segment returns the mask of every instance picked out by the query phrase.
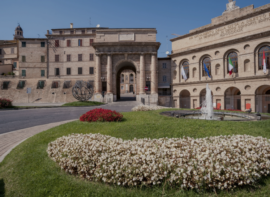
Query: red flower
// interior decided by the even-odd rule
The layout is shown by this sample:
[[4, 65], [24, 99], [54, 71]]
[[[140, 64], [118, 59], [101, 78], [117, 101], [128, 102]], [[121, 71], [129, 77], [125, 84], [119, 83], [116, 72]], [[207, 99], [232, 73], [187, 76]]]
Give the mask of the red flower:
[[94, 109], [87, 112], [80, 117], [80, 121], [95, 122], [99, 121], [102, 122], [108, 122], [117, 121], [121, 121], [123, 117], [123, 115], [115, 111], [107, 110], [108, 109], [97, 108], [99, 109]]

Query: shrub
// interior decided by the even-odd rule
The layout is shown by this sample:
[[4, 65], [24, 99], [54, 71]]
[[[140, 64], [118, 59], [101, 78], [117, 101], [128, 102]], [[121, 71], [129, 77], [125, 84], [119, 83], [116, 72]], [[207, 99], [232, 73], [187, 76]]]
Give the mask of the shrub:
[[0, 98], [0, 108], [3, 108], [12, 107], [12, 101], [8, 99]]
[[95, 122], [99, 122], [97, 121], [104, 122], [121, 121], [123, 117], [123, 115], [115, 111], [113, 111], [105, 109], [99, 108], [100, 109], [95, 109], [91, 110], [88, 112], [84, 114], [80, 117], [80, 121]]
[[62, 169], [71, 174], [79, 176], [86, 179], [125, 186], [150, 185], [158, 185], [165, 181], [172, 186], [179, 186], [186, 189], [232, 189], [233, 187], [245, 185], [254, 185], [261, 177], [269, 175], [270, 171], [270, 145], [268, 139], [261, 137], [256, 137], [245, 135], [219, 136], [194, 139], [189, 137], [179, 138], [144, 139], [124, 140], [99, 134], [73, 134], [68, 136], [64, 136], [48, 144], [47, 153], [53, 160], [59, 164]]

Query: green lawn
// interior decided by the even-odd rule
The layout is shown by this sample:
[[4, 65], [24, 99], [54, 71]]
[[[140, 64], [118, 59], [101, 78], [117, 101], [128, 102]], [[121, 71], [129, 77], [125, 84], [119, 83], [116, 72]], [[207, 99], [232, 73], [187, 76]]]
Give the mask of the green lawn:
[[[270, 120], [254, 122], [245, 122], [209, 121], [203, 120], [181, 119], [173, 118], [159, 115], [159, 112], [169, 110], [164, 108], [164, 110], [144, 112], [130, 112], [124, 113], [124, 121], [117, 123], [86, 123], [77, 121], [62, 125], [43, 132], [32, 137], [22, 143], [11, 152], [0, 165], [0, 196], [10, 197], [19, 196], [59, 196], [63, 197], [92, 196], [154, 196], [166, 196], [170, 197], [177, 196], [216, 196], [215, 192], [207, 191], [200, 193], [193, 191], [184, 191], [178, 188], [172, 188], [167, 185], [144, 188], [129, 188], [86, 181], [61, 171], [60, 167], [48, 157], [46, 151], [48, 143], [59, 137], [73, 133], [99, 133], [125, 139], [142, 138], [180, 137], [187, 136], [198, 138], [209, 136], [240, 134], [245, 134], [270, 138]], [[270, 178], [266, 178], [259, 183], [256, 187], [246, 187], [231, 191], [217, 191], [217, 196], [270, 196]]]
[[93, 101], [75, 101], [77, 102], [72, 102], [63, 104], [62, 106], [71, 106], [75, 107], [82, 106], [94, 106], [101, 105], [104, 103]]

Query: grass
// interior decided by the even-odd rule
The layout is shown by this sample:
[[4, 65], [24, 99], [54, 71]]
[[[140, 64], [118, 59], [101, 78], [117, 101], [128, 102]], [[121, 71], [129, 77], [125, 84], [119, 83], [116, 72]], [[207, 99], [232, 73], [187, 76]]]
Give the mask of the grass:
[[67, 106], [71, 106], [75, 107], [82, 106], [95, 106], [104, 104], [104, 103], [93, 101], [75, 101], [77, 102], [72, 102], [63, 104], [62, 106], [66, 107]]
[[[168, 109], [145, 112], [130, 112], [124, 113], [124, 121], [117, 123], [88, 123], [76, 121], [56, 127], [38, 134], [25, 141], [14, 149], [4, 160], [0, 165], [0, 196], [10, 197], [17, 196], [59, 196], [63, 197], [74, 196], [135, 196], [141, 197], [142, 196], [167, 196], [171, 197], [178, 196], [206, 196], [204, 197], [216, 196], [215, 192], [211, 191], [207, 191], [200, 193], [193, 191], [184, 191], [178, 188], [172, 188], [167, 184], [161, 186], [142, 188], [129, 188], [86, 181], [61, 171], [60, 167], [48, 157], [46, 151], [48, 143], [62, 136], [74, 133], [99, 133], [125, 139], [142, 138], [159, 138], [166, 137], [170, 138], [188, 136], [196, 138], [200, 138], [208, 136], [213, 136], [239, 134], [245, 134], [270, 138], [270, 120], [264, 121], [237, 122], [178, 119], [159, 115], [160, 111], [167, 111]], [[217, 191], [217, 196], [270, 196], [270, 178], [265, 178], [255, 187], [245, 187], [237, 189], [233, 191]]]

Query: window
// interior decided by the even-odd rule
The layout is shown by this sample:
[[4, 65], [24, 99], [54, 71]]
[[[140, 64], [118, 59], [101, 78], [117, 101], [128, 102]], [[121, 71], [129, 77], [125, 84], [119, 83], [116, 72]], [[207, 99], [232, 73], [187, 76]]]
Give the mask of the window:
[[45, 62], [45, 56], [41, 56], [41, 62]]
[[167, 77], [165, 76], [163, 76], [163, 82], [166, 82], [167, 81]]
[[59, 44], [59, 40], [55, 40], [55, 47], [59, 47], [60, 45]]
[[67, 47], [70, 47], [71, 45], [71, 40], [67, 40]]
[[41, 42], [41, 47], [45, 47], [45, 42]]
[[25, 85], [25, 81], [20, 80], [18, 83], [17, 88], [18, 89], [23, 89]]
[[70, 62], [71, 60], [71, 55], [67, 55], [67, 61]]
[[0, 55], [2, 55], [2, 49], [0, 49]]
[[121, 78], [121, 83], [124, 83], [124, 75], [122, 73]]
[[72, 87], [71, 86], [71, 81], [65, 81], [63, 87], [65, 89]]
[[22, 56], [22, 62], [26, 62], [26, 56]]
[[63, 31], [59, 31], [59, 34], [62, 35], [63, 33]]
[[[189, 76], [189, 63], [190, 62], [186, 61], [184, 62], [183, 62], [182, 66], [184, 70], [188, 80]], [[183, 80], [183, 75], [182, 78]]]
[[71, 75], [71, 68], [67, 68], [67, 75]]
[[7, 90], [10, 82], [8, 81], [4, 81], [3, 84], [2, 89], [3, 89]]
[[55, 75], [58, 76], [60, 75], [60, 71], [59, 68], [55, 68]]
[[90, 39], [90, 45], [91, 47], [94, 41], [94, 39]]
[[82, 46], [82, 39], [78, 39], [78, 46]]
[[208, 76], [207, 72], [205, 71], [204, 66], [205, 65], [209, 72], [210, 77], [211, 75], [211, 61], [209, 57], [208, 57], [204, 59], [203, 58], [202, 65], [202, 76]]
[[123, 90], [123, 86], [121, 86], [121, 90]]
[[22, 42], [22, 47], [26, 47], [26, 42]]
[[81, 33], [84, 34], [85, 34], [85, 30], [81, 30]]
[[82, 61], [82, 54], [78, 54], [78, 61]]
[[133, 74], [130, 74], [130, 83], [133, 83], [134, 79], [133, 78]]
[[41, 77], [44, 77], [45, 75], [45, 70], [41, 70]]
[[78, 67], [78, 74], [82, 74], [82, 67]]
[[59, 55], [55, 55], [55, 62], [59, 62]]
[[45, 81], [40, 80], [39, 82], [38, 80], [37, 89], [43, 89], [45, 85]]
[[92, 30], [92, 33], [96, 33], [96, 30]]
[[17, 68], [17, 62], [14, 62], [13, 64], [13, 68]]
[[146, 81], [146, 87], [148, 87], [148, 91], [151, 91], [151, 82], [150, 81]]
[[59, 84], [57, 81], [53, 81], [52, 84], [51, 88], [58, 88]]
[[262, 46], [264, 47], [260, 48], [259, 53], [259, 61], [258, 68], [259, 70], [263, 70], [263, 52], [265, 53], [266, 67], [268, 69], [270, 69], [270, 46]]
[[26, 70], [22, 70], [22, 76], [25, 77], [26, 75]]
[[237, 53], [233, 52], [229, 54], [228, 57], [227, 74], [228, 72], [229, 74], [229, 61], [230, 63], [229, 59], [230, 59], [234, 67], [233, 72], [234, 73], [238, 73], [238, 57]]
[[90, 61], [93, 61], [94, 59], [94, 54], [91, 53], [90, 56]]
[[166, 69], [167, 67], [166, 63], [163, 63], [162, 66], [163, 69]]
[[90, 74], [94, 74], [94, 67], [90, 67], [89, 72]]
[[107, 82], [105, 81], [106, 82], [102, 82], [102, 91], [105, 92], [107, 91]]
[[11, 54], [14, 54], [14, 48], [11, 48]]
[[70, 34], [74, 34], [74, 31], [70, 31]]

